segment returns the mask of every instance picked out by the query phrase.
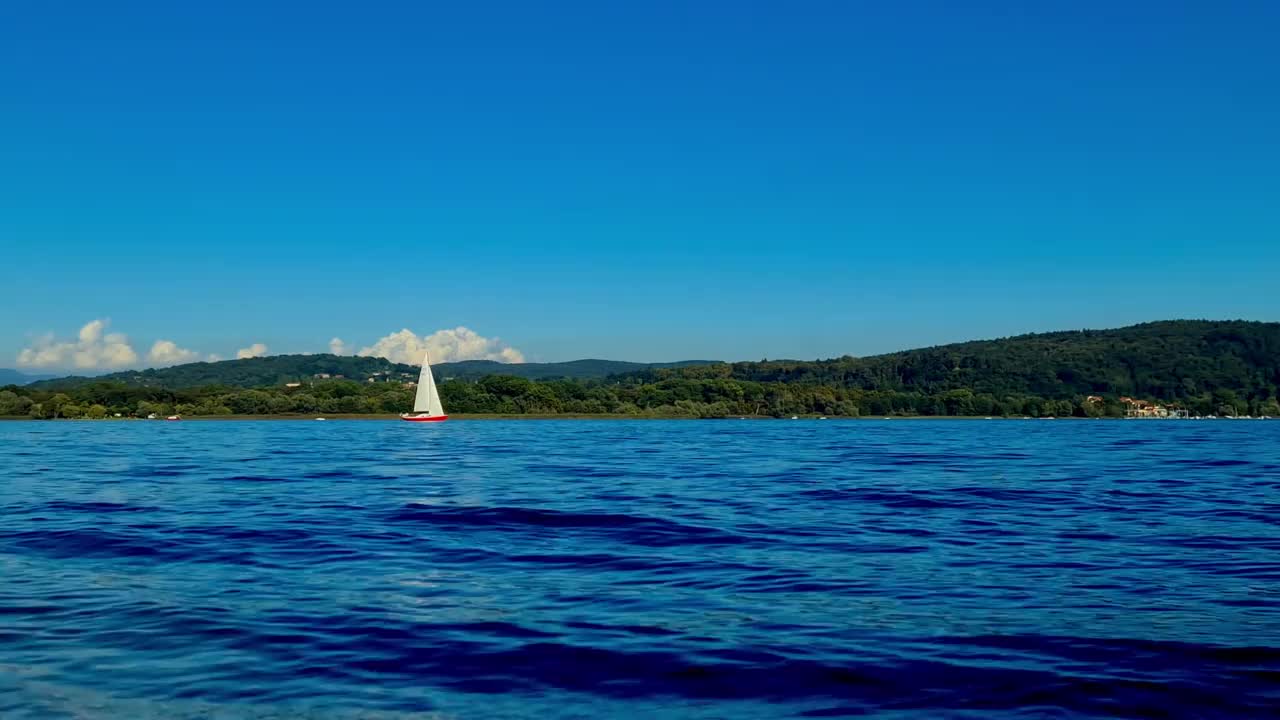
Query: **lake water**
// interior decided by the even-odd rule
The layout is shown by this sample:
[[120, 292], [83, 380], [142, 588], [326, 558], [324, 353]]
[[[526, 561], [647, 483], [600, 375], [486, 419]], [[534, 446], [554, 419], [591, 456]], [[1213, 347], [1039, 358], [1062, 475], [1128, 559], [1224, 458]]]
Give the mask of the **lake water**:
[[891, 717], [1280, 717], [1280, 422], [900, 421], [493, 421], [425, 425], [396, 422], [0, 422], [0, 718], [324, 718]]

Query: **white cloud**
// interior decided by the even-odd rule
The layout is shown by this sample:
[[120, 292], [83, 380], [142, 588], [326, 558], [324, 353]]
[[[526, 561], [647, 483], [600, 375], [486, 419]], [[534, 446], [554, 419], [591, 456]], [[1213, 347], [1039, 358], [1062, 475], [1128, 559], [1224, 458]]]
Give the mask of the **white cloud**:
[[[376, 356], [414, 365], [421, 361], [424, 352], [429, 352], [434, 363], [479, 359], [516, 363], [525, 362], [523, 354], [495, 337], [484, 337], [468, 328], [459, 326], [420, 336], [407, 329], [384, 336], [372, 345], [356, 351], [338, 336], [328, 342], [329, 352], [336, 355]], [[29, 368], [73, 368], [83, 370], [110, 370], [138, 366], [142, 360], [124, 334], [107, 332], [109, 320], [96, 319], [82, 326], [74, 339], [60, 339], [50, 333], [35, 339], [31, 346], [21, 350], [17, 357], [17, 366]], [[199, 361], [218, 362], [224, 358], [217, 354], [204, 355], [166, 339], [157, 339], [145, 354], [145, 362], [151, 366], [166, 366]], [[264, 357], [269, 350], [266, 344], [259, 342], [240, 349], [234, 354], [237, 359]]]
[[172, 365], [196, 361], [199, 356], [197, 352], [179, 347], [175, 342], [168, 340], [157, 340], [152, 346], [147, 355], [148, 362], [158, 365]]
[[356, 355], [383, 357], [395, 362], [414, 364], [421, 362], [424, 351], [429, 351], [433, 362], [454, 362], [464, 360], [482, 359], [513, 363], [524, 363], [523, 353], [501, 342], [499, 338], [486, 338], [465, 327], [440, 330], [426, 336], [419, 336], [407, 329], [385, 336], [369, 347], [362, 348]]
[[38, 338], [31, 347], [23, 349], [17, 357], [17, 364], [21, 367], [43, 368], [48, 367], [74, 367], [78, 369], [113, 369], [128, 366], [137, 362], [138, 357], [125, 335], [117, 333], [104, 333], [110, 321], [102, 319], [95, 319], [80, 328], [77, 341], [59, 341], [51, 333]]
[[236, 355], [237, 359], [245, 359], [265, 356], [268, 350], [266, 345], [262, 343], [255, 343], [247, 347], [238, 350]]

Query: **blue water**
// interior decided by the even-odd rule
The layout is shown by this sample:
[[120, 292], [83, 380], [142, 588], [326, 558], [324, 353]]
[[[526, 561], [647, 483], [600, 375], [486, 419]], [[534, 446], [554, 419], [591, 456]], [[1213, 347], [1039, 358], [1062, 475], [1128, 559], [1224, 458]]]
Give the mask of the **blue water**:
[[456, 422], [427, 426], [397, 422], [0, 422], [0, 718], [571, 718], [968, 717], [1280, 717], [1280, 422], [975, 421]]

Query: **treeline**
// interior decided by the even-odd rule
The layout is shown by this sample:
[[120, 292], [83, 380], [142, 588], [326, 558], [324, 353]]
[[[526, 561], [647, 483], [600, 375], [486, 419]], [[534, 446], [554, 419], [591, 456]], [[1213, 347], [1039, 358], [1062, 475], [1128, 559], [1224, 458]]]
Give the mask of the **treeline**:
[[[1126, 407], [1114, 396], [1092, 401], [1086, 396], [1055, 398], [1016, 394], [998, 395], [959, 389], [933, 394], [887, 390], [868, 390], [812, 384], [684, 377], [685, 370], [663, 379], [626, 378], [603, 381], [573, 380], [535, 381], [509, 376], [489, 376], [476, 381], [446, 381], [439, 386], [445, 408], [453, 414], [604, 414], [639, 417], [718, 418], [744, 416], [826, 415], [835, 417], [908, 416], [1122, 417]], [[40, 418], [97, 418], [179, 414], [186, 416], [312, 414], [395, 414], [411, 410], [414, 389], [398, 382], [361, 383], [328, 380], [293, 388], [282, 387], [243, 389], [215, 386], [178, 390], [133, 387], [120, 383], [97, 383], [57, 392], [10, 386], [0, 391], [0, 415]], [[1275, 397], [1242, 397], [1232, 390], [1218, 390], [1171, 405], [1196, 414], [1243, 414], [1280, 416], [1280, 406]]]
[[0, 390], [0, 416], [25, 416], [40, 419], [169, 416], [265, 415], [300, 413], [320, 413], [337, 414], [396, 413], [406, 411], [412, 406], [413, 389], [398, 382], [363, 383], [341, 380], [329, 380], [298, 388], [278, 387], [244, 389], [215, 385], [175, 390], [134, 386], [119, 382], [98, 382], [57, 390], [10, 386]]
[[753, 382], [816, 385], [867, 391], [911, 393], [933, 398], [958, 389], [995, 397], [1023, 396], [1062, 400], [1092, 395], [1149, 399], [1172, 403], [1212, 403], [1215, 393], [1229, 392], [1239, 400], [1251, 402], [1274, 398], [1280, 388], [1280, 323], [1229, 321], [1165, 321], [1109, 330], [1059, 332], [925, 348], [865, 358], [848, 357], [813, 362], [787, 361], [748, 362], [638, 374], [637, 379], [650, 382], [673, 376], [689, 378], [723, 378]]

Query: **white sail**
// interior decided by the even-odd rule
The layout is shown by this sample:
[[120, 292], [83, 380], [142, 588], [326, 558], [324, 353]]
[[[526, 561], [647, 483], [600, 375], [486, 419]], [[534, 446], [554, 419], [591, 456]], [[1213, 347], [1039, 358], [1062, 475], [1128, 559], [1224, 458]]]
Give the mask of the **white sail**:
[[429, 354], [425, 352], [417, 388], [414, 405], [414, 412], [427, 414], [431, 416], [444, 416], [444, 412], [429, 363]]

